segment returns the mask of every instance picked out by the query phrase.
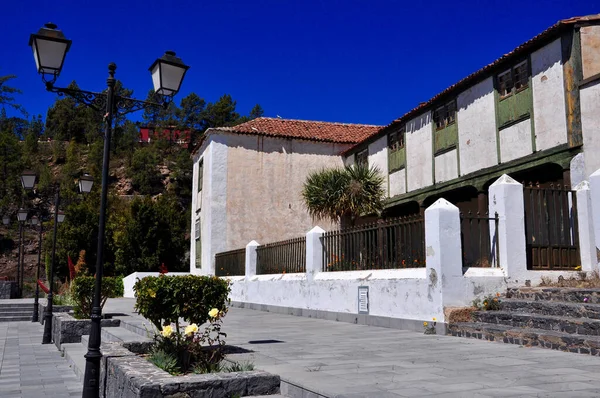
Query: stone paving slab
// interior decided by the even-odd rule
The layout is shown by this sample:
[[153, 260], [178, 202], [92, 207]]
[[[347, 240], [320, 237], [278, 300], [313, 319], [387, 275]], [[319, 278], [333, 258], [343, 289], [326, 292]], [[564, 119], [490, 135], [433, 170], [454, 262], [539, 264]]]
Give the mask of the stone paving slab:
[[412, 397], [423, 396], [450, 397], [561, 396], [600, 396], [600, 358], [534, 348], [529, 348], [437, 335], [425, 335], [420, 333], [248, 310], [232, 308], [226, 316], [223, 329], [228, 335], [227, 342], [254, 352], [231, 355], [233, 360], [252, 360], [258, 368], [281, 375], [282, 381], [295, 384], [324, 397]]
[[26, 322], [9, 322], [0, 324], [0, 398], [44, 398], [81, 397], [82, 384], [68, 364], [53, 344], [42, 345], [43, 326], [38, 323]]

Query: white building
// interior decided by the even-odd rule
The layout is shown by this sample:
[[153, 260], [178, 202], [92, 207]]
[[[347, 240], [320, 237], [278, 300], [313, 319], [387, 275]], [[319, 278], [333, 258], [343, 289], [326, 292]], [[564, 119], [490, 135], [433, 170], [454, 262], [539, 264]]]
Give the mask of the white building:
[[308, 174], [313, 171], [334, 166], [343, 166], [341, 152], [378, 131], [382, 126], [318, 122], [269, 118], [259, 118], [234, 127], [208, 129], [203, 141], [194, 153], [191, 246], [190, 259], [190, 273], [214, 274], [214, 254], [244, 247], [252, 238], [267, 243], [302, 236], [314, 223], [301, 201], [301, 190]]
[[444, 197], [464, 211], [485, 212], [487, 208], [487, 187], [503, 174], [509, 174], [519, 182], [575, 186], [600, 167], [600, 21], [600, 14], [563, 20], [481, 69], [475, 72], [408, 112], [374, 135], [345, 152], [347, 165], [362, 159], [385, 171], [389, 194], [386, 215], [395, 216], [421, 212], [438, 198]]

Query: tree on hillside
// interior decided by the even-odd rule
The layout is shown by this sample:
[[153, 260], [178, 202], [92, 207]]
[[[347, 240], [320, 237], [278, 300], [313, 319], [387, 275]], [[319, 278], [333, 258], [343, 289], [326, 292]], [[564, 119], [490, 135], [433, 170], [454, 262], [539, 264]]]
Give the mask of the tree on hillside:
[[250, 120], [256, 119], [256, 118], [264, 116], [264, 111], [262, 107], [258, 104], [256, 104], [252, 109], [250, 112], [249, 117]]
[[21, 91], [19, 89], [12, 87], [7, 84], [11, 79], [14, 79], [18, 76], [14, 75], [8, 75], [4, 76], [0, 76], [0, 105], [3, 109], [7, 106], [19, 111], [24, 114], [26, 113], [23, 107], [15, 102], [15, 94], [21, 94]]
[[354, 165], [341, 168], [326, 169], [311, 173], [307, 178], [302, 191], [302, 196], [306, 207], [310, 215], [316, 219], [328, 219], [334, 222], [338, 222], [347, 217], [350, 221], [353, 226], [356, 219], [362, 215], [379, 214], [383, 209], [383, 203], [385, 196], [383, 185], [384, 180], [379, 170], [375, 167], [370, 168], [365, 165]]
[[231, 126], [239, 123], [240, 116], [236, 111], [237, 102], [232, 99], [231, 95], [225, 93], [216, 103], [208, 103], [204, 112], [203, 118], [206, 128], [223, 127]]

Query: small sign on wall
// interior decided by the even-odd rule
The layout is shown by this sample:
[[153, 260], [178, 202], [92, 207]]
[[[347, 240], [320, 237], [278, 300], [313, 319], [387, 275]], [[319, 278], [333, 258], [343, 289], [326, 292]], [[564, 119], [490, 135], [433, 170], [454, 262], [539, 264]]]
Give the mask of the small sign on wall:
[[368, 286], [359, 286], [358, 289], [358, 313], [361, 314], [368, 314], [369, 312], [369, 303]]

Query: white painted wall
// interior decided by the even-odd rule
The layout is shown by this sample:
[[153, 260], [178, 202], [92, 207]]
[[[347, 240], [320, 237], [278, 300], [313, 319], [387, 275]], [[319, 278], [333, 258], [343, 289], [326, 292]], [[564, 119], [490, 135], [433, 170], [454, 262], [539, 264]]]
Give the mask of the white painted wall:
[[586, 175], [589, 176], [600, 168], [600, 81], [596, 81], [585, 86], [580, 89], [581, 120], [583, 139], [583, 148], [585, 155], [585, 165]]
[[501, 162], [503, 163], [528, 155], [532, 153], [531, 130], [531, 123], [529, 118], [499, 131], [500, 141]]
[[388, 193], [388, 156], [387, 139], [387, 135], [384, 135], [368, 145], [368, 160], [369, 166], [374, 166], [378, 167], [381, 173], [384, 178], [384, 187], [386, 195], [387, 197]]
[[435, 156], [435, 179], [436, 183], [439, 182], [449, 181], [458, 177], [458, 167], [457, 150], [453, 149], [442, 154]]
[[531, 54], [532, 81], [533, 91], [534, 124], [536, 139], [536, 150], [539, 151], [551, 148], [567, 142], [567, 131], [565, 101], [564, 82], [561, 47], [561, 38], [556, 40]]
[[403, 169], [396, 171], [389, 175], [389, 196], [391, 197], [402, 194], [406, 193], [406, 171], [403, 167]]
[[[124, 290], [124, 297], [129, 298], [135, 298], [135, 292], [133, 288], [136, 282], [140, 279], [142, 279], [148, 276], [158, 276], [161, 274], [157, 272], [135, 272], [123, 278]], [[189, 275], [188, 273], [178, 272], [169, 272], [165, 275], [171, 276], [180, 275]]]
[[336, 225], [311, 218], [302, 200], [301, 191], [308, 175], [313, 172], [328, 168], [344, 166], [340, 153], [349, 145], [234, 134], [228, 133], [227, 138], [228, 151], [226, 176], [223, 180], [227, 194], [223, 199], [224, 207], [217, 210], [213, 209], [213, 224], [215, 214], [223, 212], [227, 214], [227, 219], [222, 222], [222, 232], [213, 235], [212, 239], [220, 242], [219, 250], [213, 252], [212, 257], [216, 252], [243, 248], [252, 238], [262, 244], [294, 238], [304, 235], [315, 223], [319, 223], [327, 230], [332, 230]]
[[406, 126], [406, 144], [407, 182], [408, 192], [421, 188], [429, 186], [433, 184], [433, 178], [432, 163], [433, 159], [432, 138], [431, 111], [409, 121]]
[[[228, 149], [225, 135], [217, 134], [209, 131], [206, 139], [203, 145], [194, 157], [192, 209], [197, 209], [199, 200], [197, 183], [198, 179], [198, 163], [203, 158], [204, 168], [203, 188], [201, 192], [202, 198], [202, 205], [200, 211], [192, 211], [192, 218], [190, 246], [190, 272], [194, 274], [214, 275], [214, 254], [224, 250], [225, 243], [221, 237], [225, 236], [227, 219], [227, 215], [225, 210], [226, 202], [227, 176], [227, 161]], [[201, 222], [202, 270], [196, 269], [195, 264], [196, 252], [195, 247], [196, 243], [195, 236], [195, 223], [198, 218]]]
[[496, 136], [496, 125], [493, 78], [490, 77], [458, 95], [457, 100], [458, 111], [457, 115], [460, 158], [460, 166], [461, 176], [498, 164]]

